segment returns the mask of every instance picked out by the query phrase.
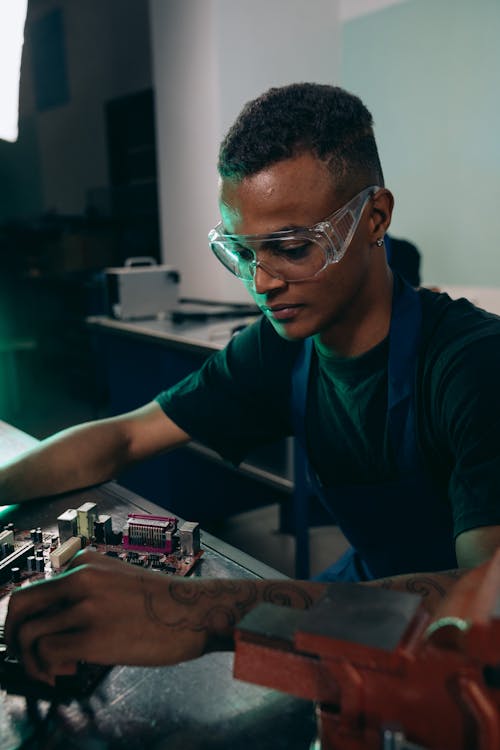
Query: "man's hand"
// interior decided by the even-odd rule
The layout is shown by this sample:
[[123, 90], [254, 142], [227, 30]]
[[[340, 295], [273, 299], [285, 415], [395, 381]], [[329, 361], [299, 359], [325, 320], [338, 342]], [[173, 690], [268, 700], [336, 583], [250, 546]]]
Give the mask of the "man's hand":
[[19, 589], [11, 595], [5, 633], [8, 646], [22, 661], [28, 674], [34, 678], [53, 683], [56, 675], [74, 673], [79, 661], [108, 665], [168, 665], [195, 658], [209, 650], [231, 646], [234, 626], [249, 610], [262, 601], [303, 609], [309, 608], [325, 590], [324, 584], [283, 580], [278, 581], [218, 579], [198, 579], [166, 576], [160, 573], [141, 569], [94, 551], [87, 550], [76, 554], [71, 569], [57, 576]]
[[199, 656], [204, 651], [210, 632], [209, 623], [203, 621], [203, 609], [185, 608], [184, 600], [190, 602], [196, 600], [199, 581], [188, 581], [137, 568], [96, 552], [86, 551], [75, 556], [72, 569], [55, 577], [17, 590], [11, 596], [5, 630], [7, 644], [21, 659], [29, 676], [52, 683], [56, 674], [73, 674], [79, 661], [106, 664], [154, 665], [169, 664]]

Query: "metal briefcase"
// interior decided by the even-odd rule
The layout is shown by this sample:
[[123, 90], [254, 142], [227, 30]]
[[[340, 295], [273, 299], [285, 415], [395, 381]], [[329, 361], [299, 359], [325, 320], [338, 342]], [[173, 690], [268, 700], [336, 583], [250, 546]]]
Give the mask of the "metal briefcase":
[[126, 259], [123, 267], [113, 267], [105, 269], [107, 306], [108, 312], [112, 317], [123, 320], [159, 317], [165, 317], [178, 301], [178, 291], [180, 279], [180, 273], [171, 266], [158, 264], [154, 258], [148, 257], [133, 257]]

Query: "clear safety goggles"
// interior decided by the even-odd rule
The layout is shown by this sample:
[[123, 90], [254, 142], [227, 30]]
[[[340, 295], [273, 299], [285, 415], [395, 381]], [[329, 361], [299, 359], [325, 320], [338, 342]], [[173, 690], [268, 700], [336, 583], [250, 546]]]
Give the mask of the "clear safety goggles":
[[289, 230], [279, 231], [266, 235], [259, 234], [249, 235], [225, 234], [222, 222], [209, 232], [208, 238], [211, 249], [224, 266], [236, 276], [244, 281], [253, 281], [258, 266], [262, 268], [271, 276], [289, 282], [304, 281], [313, 278], [331, 264], [339, 262], [344, 255], [354, 235], [367, 202], [380, 188], [371, 185], [355, 196], [346, 204], [324, 220], [309, 228], [296, 228]]

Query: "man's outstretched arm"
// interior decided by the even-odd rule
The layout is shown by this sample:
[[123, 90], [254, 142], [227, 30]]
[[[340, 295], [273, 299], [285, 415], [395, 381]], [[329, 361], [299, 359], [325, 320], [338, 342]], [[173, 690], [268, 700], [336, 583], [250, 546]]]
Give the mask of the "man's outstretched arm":
[[[262, 601], [307, 610], [324, 594], [327, 584], [305, 581], [168, 578], [88, 550], [76, 555], [73, 568], [57, 577], [19, 589], [11, 597], [6, 625], [6, 641], [21, 657], [29, 673], [35, 678], [52, 681], [57, 674], [72, 673], [80, 660], [101, 664], [156, 665], [171, 664], [195, 658], [210, 650], [231, 647], [235, 626], [247, 612]], [[432, 611], [464, 571], [403, 576], [367, 584], [417, 593], [423, 596], [427, 608]]]
[[[70, 570], [58, 576], [20, 589], [11, 595], [6, 626], [7, 643], [21, 656], [28, 671], [34, 677], [51, 681], [56, 674], [73, 673], [79, 660], [105, 664], [155, 665], [171, 664], [194, 658], [215, 648], [231, 645], [235, 626], [247, 612], [262, 601], [307, 610], [323, 595], [328, 584], [307, 581], [168, 578], [88, 550], [77, 554]], [[457, 581], [469, 568], [465, 567], [456, 570], [402, 575], [361, 584], [417, 594], [422, 597], [427, 610], [432, 613]], [[457, 538], [457, 556], [460, 564], [475, 567], [491, 557], [500, 545], [500, 527], [490, 526], [465, 532]]]
[[188, 441], [190, 437], [168, 418], [155, 401], [139, 409], [116, 417], [82, 424], [65, 430], [45, 440], [21, 456], [10, 461], [0, 467], [0, 504], [18, 503], [32, 498], [52, 495], [100, 483], [116, 476], [125, 466], [158, 453], [171, 449]]

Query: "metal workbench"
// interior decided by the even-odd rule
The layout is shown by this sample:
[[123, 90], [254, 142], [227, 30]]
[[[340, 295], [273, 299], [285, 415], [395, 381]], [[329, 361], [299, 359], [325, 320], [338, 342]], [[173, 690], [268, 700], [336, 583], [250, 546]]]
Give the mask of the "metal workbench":
[[[175, 322], [168, 318], [151, 318], [140, 320], [121, 320], [104, 315], [88, 316], [86, 323], [90, 328], [107, 330], [133, 338], [148, 340], [171, 347], [200, 353], [205, 355], [209, 355], [225, 346], [230, 339], [235, 328], [243, 324], [246, 319], [241, 317], [229, 318], [224, 318], [220, 320], [187, 320]], [[248, 321], [254, 319], [249, 317]]]
[[[253, 317], [240, 317], [206, 320], [189, 319], [178, 321], [169, 319], [120, 320], [104, 315], [87, 317], [86, 322], [94, 343], [96, 360], [100, 378], [105, 381], [105, 388], [108, 395], [108, 410], [110, 414], [124, 413], [142, 405], [201, 366], [209, 356], [224, 348], [237, 328], [252, 321]], [[217, 486], [218, 503], [225, 515], [230, 515], [229, 503], [225, 506], [223, 498], [226, 493], [235, 513], [254, 507], [260, 493], [266, 493], [270, 498], [269, 503], [287, 500], [293, 490], [293, 440], [289, 438], [269, 445], [262, 446], [247, 456], [237, 469], [232, 468], [207, 446], [195, 441], [176, 452], [175, 465], [168, 455], [157, 460], [161, 467], [156, 475], [156, 465], [146, 473], [142, 466], [135, 467], [123, 477], [123, 483], [135, 491], [152, 498], [161, 505], [162, 500], [157, 493], [164, 467], [169, 466], [168, 477], [172, 484], [171, 496], [185, 508], [191, 501], [183, 495], [187, 476], [191, 478], [201, 472], [199, 466], [215, 473], [212, 486]], [[177, 479], [179, 457], [188, 455], [181, 479]], [[206, 509], [202, 507], [193, 510], [201, 520]], [[251, 480], [250, 491], [246, 494], [243, 478]], [[242, 507], [234, 507], [235, 499], [239, 497]], [[187, 491], [191, 498], [195, 494], [190, 486]], [[230, 482], [235, 485], [227, 492]], [[245, 506], [245, 493], [248, 497]]]
[[[40, 701], [38, 723], [34, 720], [23, 699], [0, 691], [0, 750], [19, 748], [39, 748], [43, 750], [122, 748], [157, 750], [214, 750], [218, 749], [245, 750], [301, 750], [308, 747], [315, 733], [312, 704], [232, 679], [232, 653], [213, 653], [177, 666], [152, 668], [118, 667], [112, 669], [89, 700], [55, 708]], [[101, 486], [51, 499], [10, 507], [1, 514], [2, 523], [13, 521], [18, 529], [41, 527], [47, 531], [57, 528], [57, 516], [68, 507], [76, 507], [84, 501], [92, 500], [98, 504], [99, 512], [111, 515], [118, 529], [129, 512], [166, 513], [164, 509], [112, 482]], [[202, 533], [203, 556], [192, 574], [201, 577], [285, 578], [278, 572], [208, 534]], [[0, 463], [34, 444], [34, 439], [0, 421]], [[6, 601], [2, 605], [4, 617]]]
[[[224, 318], [220, 320], [186, 320], [175, 322], [169, 319], [121, 320], [102, 315], [87, 317], [87, 326], [95, 333], [108, 334], [108, 340], [110, 334], [134, 341], [147, 342], [174, 352], [184, 352], [192, 356], [198, 356], [197, 366], [201, 365], [204, 358], [223, 348], [229, 341], [235, 330], [255, 319], [255, 317], [246, 317]], [[290, 494], [293, 490], [293, 440], [289, 439], [278, 446], [262, 449], [239, 466], [240, 472]], [[220, 460], [214, 451], [196, 442], [192, 442], [187, 448], [214, 460]], [[111, 382], [110, 390], [114, 389]]]

